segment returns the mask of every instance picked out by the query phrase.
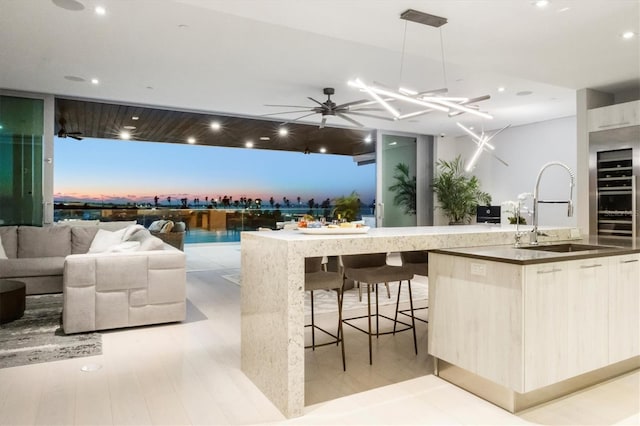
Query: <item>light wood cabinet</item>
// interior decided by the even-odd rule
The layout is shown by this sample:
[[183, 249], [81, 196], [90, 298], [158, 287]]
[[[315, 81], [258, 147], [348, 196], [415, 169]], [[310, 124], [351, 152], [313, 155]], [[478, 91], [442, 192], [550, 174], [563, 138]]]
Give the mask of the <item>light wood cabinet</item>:
[[524, 299], [524, 313], [523, 334], [525, 351], [524, 364], [524, 386], [521, 392], [525, 392], [563, 380], [568, 377], [568, 364], [569, 328], [567, 312], [568, 290], [568, 265], [566, 261], [525, 266]]
[[589, 132], [594, 132], [630, 126], [640, 125], [640, 100], [639, 100], [592, 109], [587, 111], [588, 129]]
[[609, 278], [609, 322], [608, 326], [609, 332], [609, 363], [622, 361], [638, 355], [640, 351], [640, 253], [632, 255], [615, 257], [610, 259]]
[[430, 260], [429, 354], [520, 393], [530, 392], [640, 355], [640, 254], [622, 255], [528, 265], [519, 265], [445, 254], [432, 254]]

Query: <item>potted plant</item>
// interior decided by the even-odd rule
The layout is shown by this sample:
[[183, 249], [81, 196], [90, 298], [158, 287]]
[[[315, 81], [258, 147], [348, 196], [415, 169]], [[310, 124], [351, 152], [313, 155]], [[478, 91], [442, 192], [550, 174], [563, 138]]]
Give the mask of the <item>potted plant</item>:
[[478, 205], [490, 205], [491, 201], [491, 196], [487, 193], [480, 190], [480, 183], [476, 176], [469, 176], [464, 172], [463, 161], [459, 154], [454, 160], [450, 161], [442, 160], [438, 160], [436, 164], [437, 172], [433, 182], [433, 188], [440, 204], [439, 206], [445, 213], [449, 220], [449, 224], [460, 224], [469, 223], [475, 213]]
[[334, 204], [333, 217], [339, 220], [344, 219], [350, 221], [356, 220], [359, 214], [360, 208], [360, 200], [359, 195], [354, 190], [349, 196], [345, 196], [339, 197], [334, 200]]
[[393, 178], [396, 183], [388, 188], [391, 191], [395, 192], [394, 199], [393, 198], [394, 205], [400, 206], [404, 208], [404, 213], [410, 215], [416, 215], [416, 189], [417, 185], [415, 176], [411, 177], [409, 175], [409, 166], [403, 163], [398, 163], [395, 168]]

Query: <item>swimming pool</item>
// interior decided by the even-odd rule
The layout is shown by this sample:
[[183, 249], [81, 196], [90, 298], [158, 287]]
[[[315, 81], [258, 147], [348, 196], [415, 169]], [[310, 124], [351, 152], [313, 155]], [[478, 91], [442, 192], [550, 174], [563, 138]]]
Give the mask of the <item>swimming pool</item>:
[[234, 242], [240, 242], [240, 232], [234, 231], [209, 231], [200, 229], [186, 231], [184, 243], [186, 244], [197, 243], [211, 243]]

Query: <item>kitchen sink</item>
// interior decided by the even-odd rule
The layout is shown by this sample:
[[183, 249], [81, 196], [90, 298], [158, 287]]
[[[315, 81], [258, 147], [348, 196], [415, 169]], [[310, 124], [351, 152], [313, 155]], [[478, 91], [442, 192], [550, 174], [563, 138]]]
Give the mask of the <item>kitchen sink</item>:
[[561, 244], [539, 245], [536, 246], [520, 247], [521, 249], [552, 252], [565, 253], [584, 251], [594, 250], [611, 249], [616, 249], [616, 247], [595, 245], [580, 244], [570, 243], [563, 243]]

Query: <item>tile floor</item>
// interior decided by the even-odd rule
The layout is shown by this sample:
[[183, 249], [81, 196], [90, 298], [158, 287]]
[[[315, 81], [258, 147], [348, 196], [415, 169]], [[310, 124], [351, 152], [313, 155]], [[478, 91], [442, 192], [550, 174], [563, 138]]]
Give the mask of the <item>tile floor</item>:
[[[432, 362], [426, 355], [426, 332], [423, 326], [418, 338], [419, 356], [413, 354], [410, 333], [381, 337], [374, 346], [374, 365], [369, 367], [366, 335], [346, 328], [347, 373], [342, 373], [339, 349], [333, 345], [306, 351], [306, 381], [307, 406], [304, 417], [286, 420], [240, 371], [240, 288], [222, 276], [238, 274], [240, 259], [239, 244], [197, 245], [186, 246], [188, 269], [188, 319], [183, 323], [103, 332], [103, 356], [0, 369], [0, 425], [75, 425], [274, 424], [537, 424], [554, 425], [587, 424], [640, 424], [640, 372], [635, 372], [522, 413], [515, 416], [432, 375]], [[97, 365], [102, 367], [95, 372], [81, 372], [81, 366]], [[323, 314], [321, 321], [333, 323], [332, 314]]]

